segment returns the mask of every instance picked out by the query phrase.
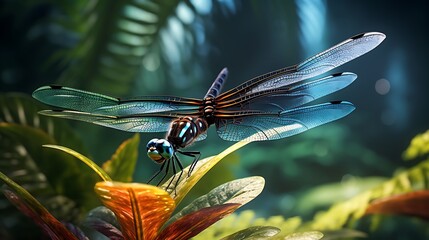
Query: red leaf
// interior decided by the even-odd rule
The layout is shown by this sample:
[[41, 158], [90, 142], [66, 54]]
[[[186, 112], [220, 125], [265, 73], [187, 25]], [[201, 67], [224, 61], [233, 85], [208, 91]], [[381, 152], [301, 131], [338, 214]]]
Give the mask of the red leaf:
[[161, 240], [167, 240], [172, 239], [176, 240], [183, 239], [188, 239], [196, 235], [214, 223], [233, 212], [242, 205], [240, 204], [234, 204], [226, 204], [203, 208], [198, 211], [189, 214], [184, 216], [171, 224], [164, 229], [156, 239]]
[[5, 195], [11, 203], [12, 203], [23, 213], [27, 216], [33, 219], [36, 224], [41, 227], [44, 232], [52, 239], [56, 240], [69, 239], [77, 239], [67, 228], [52, 215], [48, 211], [48, 210], [41, 205], [37, 200], [33, 199], [27, 199], [26, 197], [22, 198], [14, 192], [7, 190], [3, 190]]
[[95, 190], [105, 206], [114, 212], [120, 223], [123, 235], [125, 239], [154, 239], [158, 234], [160, 228], [169, 218], [175, 207], [175, 203], [168, 193], [162, 189], [151, 185], [134, 183], [106, 182], [100, 182], [95, 185]]
[[425, 219], [429, 219], [429, 190], [423, 190], [421, 191], [417, 191], [385, 198], [377, 200], [370, 204], [366, 210], [366, 214], [401, 214], [419, 217]]

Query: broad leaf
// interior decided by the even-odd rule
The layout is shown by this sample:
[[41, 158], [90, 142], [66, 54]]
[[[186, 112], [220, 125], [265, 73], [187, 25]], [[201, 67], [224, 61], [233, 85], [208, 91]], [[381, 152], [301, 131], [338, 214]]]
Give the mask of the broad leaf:
[[425, 219], [429, 220], [429, 190], [422, 190], [389, 197], [378, 199], [371, 203], [366, 210], [365, 214], [400, 214], [419, 217]]
[[[209, 157], [199, 161], [196, 165], [191, 175], [188, 178], [189, 166], [184, 169], [182, 174], [178, 173], [173, 176], [162, 185], [162, 188], [166, 189], [166, 191], [169, 192], [178, 205], [181, 201], [196, 183], [215, 165], [225, 157], [229, 154], [239, 149], [250, 142], [241, 141], [231, 146], [219, 154], [215, 156]], [[177, 179], [181, 174], [181, 177], [176, 186]], [[165, 188], [170, 184], [169, 190]]]
[[35, 223], [40, 226], [45, 233], [52, 239], [77, 239], [68, 229], [53, 216], [49, 213], [47, 209], [40, 204], [30, 193], [7, 177], [7, 176], [0, 172], [0, 179], [9, 187], [14, 191], [5, 190], [3, 191], [7, 198], [23, 213], [34, 220]]
[[168, 193], [157, 187], [145, 184], [110, 182], [98, 182], [95, 187], [96, 192], [105, 206], [114, 212], [121, 225], [122, 233], [125, 239], [154, 239], [157, 235], [160, 228], [169, 218], [175, 207], [175, 203]]
[[258, 240], [269, 239], [278, 234], [281, 231], [278, 228], [269, 226], [253, 226], [255, 227], [250, 227], [243, 230], [237, 232], [226, 237], [222, 238], [222, 240]]
[[235, 211], [241, 204], [229, 203], [225, 204], [216, 206], [200, 209], [199, 211], [190, 213], [190, 214], [184, 216], [168, 226], [168, 227], [164, 229], [156, 239], [159, 240], [169, 239], [173, 240], [185, 240], [190, 238], [196, 235], [214, 223], [231, 213]]
[[114, 181], [127, 182], [131, 182], [138, 156], [138, 150], [140, 139], [139, 134], [135, 134], [133, 138], [127, 140], [120, 145], [114, 154], [109, 161], [105, 162], [102, 167], [106, 172]]
[[207, 194], [200, 197], [191, 202], [188, 206], [184, 207], [181, 211], [174, 215], [166, 224], [167, 225], [175, 221], [183, 216], [196, 211], [200, 209], [223, 204], [230, 203], [235, 203], [241, 206], [247, 203], [252, 200], [259, 195], [262, 191], [264, 187], [265, 181], [262, 177], [249, 177], [247, 178], [239, 179], [224, 184], [214, 189]]

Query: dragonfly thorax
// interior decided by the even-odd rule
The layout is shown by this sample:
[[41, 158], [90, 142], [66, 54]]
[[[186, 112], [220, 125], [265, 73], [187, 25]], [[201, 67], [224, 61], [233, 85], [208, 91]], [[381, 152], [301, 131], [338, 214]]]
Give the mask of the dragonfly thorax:
[[188, 146], [194, 142], [200, 134], [205, 133], [208, 127], [207, 121], [202, 118], [184, 117], [175, 120], [171, 123], [169, 131], [167, 135], [167, 140], [172, 144], [174, 149], [183, 148]]
[[209, 125], [214, 123], [214, 117], [215, 101], [213, 97], [207, 97], [203, 99], [203, 104], [204, 110], [203, 108], [204, 117]]

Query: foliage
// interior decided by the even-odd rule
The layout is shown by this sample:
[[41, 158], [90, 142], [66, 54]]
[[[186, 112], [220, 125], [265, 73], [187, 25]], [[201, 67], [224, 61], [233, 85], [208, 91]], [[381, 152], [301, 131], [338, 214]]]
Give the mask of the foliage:
[[340, 228], [344, 226], [350, 221], [355, 221], [363, 216], [370, 202], [377, 199], [395, 195], [428, 188], [427, 183], [429, 180], [429, 159], [424, 161], [408, 170], [401, 172], [389, 180], [370, 190], [365, 191], [346, 201], [339, 203], [333, 205], [330, 209], [325, 212], [317, 214], [314, 220], [306, 227], [313, 229], [322, 229], [331, 230]]
[[429, 130], [425, 132], [420, 134], [419, 134], [413, 138], [408, 148], [407, 148], [403, 154], [403, 158], [406, 160], [411, 160], [416, 159], [420, 157], [427, 157], [429, 153]]
[[3, 191], [5, 195], [8, 199], [11, 202], [23, 213], [34, 220], [36, 224], [40, 226], [46, 234], [48, 236], [52, 239], [76, 239], [76, 237], [60, 222], [45, 208], [27, 191], [0, 172], [0, 179], [10, 187], [14, 191], [5, 190]]
[[127, 182], [131, 182], [137, 160], [138, 154], [138, 149], [140, 141], [139, 134], [135, 134], [134, 137], [128, 140], [121, 144], [110, 160], [106, 161], [103, 165], [103, 169], [105, 169], [106, 173], [112, 177], [116, 181]]
[[[70, 66], [64, 73], [60, 81], [70, 83], [79, 88], [100, 92], [108, 92], [116, 96], [122, 96], [130, 92], [133, 86], [146, 84], [145, 88], [150, 88], [159, 83], [165, 82], [165, 78], [187, 78], [191, 76], [198, 77], [202, 72], [201, 67], [203, 51], [197, 51], [207, 43], [201, 40], [204, 36], [204, 28], [201, 28], [201, 23], [208, 12], [201, 11], [201, 5], [192, 1], [152, 1], [125, 0], [112, 3], [104, 1], [93, 1], [81, 5], [79, 11], [83, 13], [83, 17], [75, 19], [71, 22], [60, 24], [80, 34], [80, 40], [73, 50], [66, 51], [65, 56], [59, 55]], [[136, 79], [142, 75], [144, 79], [157, 78], [156, 82], [151, 81], [135, 84]], [[165, 72], [169, 72], [171, 74], [165, 77]], [[171, 71], [164, 71], [166, 67]]]
[[[260, 177], [253, 177], [241, 179], [226, 183], [214, 189], [207, 194], [197, 199], [170, 218], [176, 206], [203, 175], [225, 156], [246, 144], [238, 143], [216, 156], [201, 160], [194, 169], [194, 173], [188, 178], [180, 178], [174, 175], [170, 181], [179, 178], [174, 190], [170, 189], [170, 194], [161, 188], [145, 184], [134, 183], [112, 182], [106, 171], [112, 164], [116, 164], [115, 169], [127, 169], [120, 165], [128, 166], [127, 157], [136, 155], [138, 150], [134, 146], [138, 140], [138, 136], [124, 142], [115, 153], [113, 159], [101, 168], [86, 157], [68, 148], [52, 145], [46, 146], [66, 152], [76, 157], [85, 163], [103, 179], [108, 181], [100, 182], [95, 185], [95, 190], [102, 202], [109, 210], [97, 208], [93, 210], [83, 223], [109, 237], [119, 239], [187, 239], [194, 236], [223, 217], [229, 214], [261, 193], [265, 181]], [[20, 210], [39, 224], [47, 235], [54, 239], [63, 238], [71, 233], [34, 198], [21, 187], [4, 175], [0, 175], [2, 180], [13, 190], [5, 190], [5, 194]], [[118, 171], [116, 175], [122, 179], [131, 179], [132, 171]], [[263, 236], [262, 229], [249, 229], [243, 234]], [[85, 236], [80, 230], [72, 225], [76, 237]], [[116, 225], [116, 220], [112, 220], [112, 216], [109, 211], [113, 213], [120, 225], [121, 232]], [[35, 212], [44, 212], [45, 217], [40, 218]], [[271, 232], [266, 236], [271, 236], [277, 232]], [[189, 171], [188, 167], [183, 172]]]
[[[323, 236], [328, 239], [365, 236], [362, 232], [346, 229], [366, 214], [383, 213], [405, 214], [427, 218], [421, 212], [427, 211], [427, 185], [429, 173], [429, 159], [421, 162], [408, 170], [404, 170], [373, 188], [365, 190], [352, 198], [335, 204], [327, 211], [319, 213], [310, 221], [303, 221], [300, 217], [286, 218], [279, 216], [259, 219], [251, 210], [229, 216], [201, 233], [200, 232], [254, 198], [260, 194], [265, 182], [262, 177], [252, 177], [230, 181], [215, 188], [206, 194], [194, 200], [173, 215], [175, 208], [202, 177], [221, 160], [248, 143], [240, 142], [228, 148], [220, 154], [200, 160], [192, 173], [188, 178], [189, 167], [171, 177], [160, 187], [137, 183], [129, 183], [132, 179], [138, 152], [139, 138], [138, 134], [122, 143], [110, 159], [100, 167], [87, 157], [67, 147], [55, 145], [55, 122], [47, 124], [44, 119], [36, 115], [37, 108], [23, 97], [8, 96], [2, 103], [3, 107], [2, 121], [0, 125], [1, 139], [9, 151], [21, 151], [21, 155], [12, 155], [26, 164], [17, 163], [13, 166], [3, 165], [4, 169], [23, 169], [39, 174], [39, 166], [62, 164], [68, 165], [55, 165], [55, 170], [67, 169], [66, 174], [53, 175], [53, 184], [49, 173], [35, 183], [30, 179], [20, 179], [25, 184], [40, 184], [44, 188], [33, 188], [34, 192], [28, 192], [2, 173], [1, 178], [10, 188], [3, 191], [8, 199], [24, 213], [29, 216], [52, 238], [62, 238], [68, 234], [72, 234], [82, 240], [88, 232], [82, 232], [78, 226], [60, 223], [57, 219], [64, 220], [64, 216], [60, 214], [51, 215], [50, 210], [41, 205], [44, 201], [34, 198], [33, 194], [39, 197], [47, 192], [67, 196], [67, 191], [78, 191], [87, 198], [71, 199], [84, 205], [94, 201], [82, 181], [88, 185], [86, 177], [96, 174], [105, 181], [95, 184], [95, 191], [106, 208], [94, 208], [81, 223], [84, 229], [91, 229], [112, 238], [158, 239], [217, 238], [234, 239], [257, 238], [284, 239], [319, 239]], [[78, 163], [71, 158], [72, 155], [86, 164], [89, 168], [75, 167]], [[62, 187], [62, 182], [69, 182], [72, 178], [73, 186]], [[419, 207], [417, 211], [411, 211], [407, 208], [412, 204]], [[44, 147], [58, 150], [42, 150], [38, 144], [49, 144]], [[10, 174], [18, 180], [25, 175]], [[61, 126], [62, 135], [67, 130], [67, 126]], [[409, 149], [416, 146], [414, 139]], [[426, 156], [424, 152], [413, 156]], [[61, 151], [69, 154], [62, 156]], [[90, 168], [95, 172], [87, 172]], [[422, 138], [420, 134], [416, 139]]]
[[[91, 183], [96, 184], [95, 175], [87, 169], [81, 169], [81, 165], [68, 155], [43, 149], [41, 144], [60, 144], [72, 147], [80, 151], [85, 152], [80, 141], [74, 134], [70, 127], [62, 121], [41, 116], [37, 114], [42, 107], [27, 95], [10, 93], [0, 95], [0, 170], [26, 189], [40, 201], [55, 216], [68, 221], [74, 221], [86, 211], [99, 204], [92, 190]], [[0, 198], [1, 206], [0, 210], [2, 216], [0, 225], [10, 231], [19, 234], [25, 234], [21, 229], [25, 229], [28, 224], [14, 211], [4, 198]]]
[[[259, 226], [268, 225], [275, 226], [281, 230], [280, 234], [276, 235], [273, 239], [282, 239], [289, 234], [294, 234], [295, 232], [317, 230], [323, 232], [326, 239], [341, 239], [349, 237], [363, 237], [366, 235], [361, 232], [347, 229], [347, 227], [353, 227], [353, 223], [362, 218], [365, 214], [386, 213], [404, 214], [418, 217], [427, 218], [428, 206], [427, 192], [429, 179], [429, 159], [428, 159], [407, 170], [402, 171], [391, 178], [380, 183], [379, 185], [364, 191], [349, 199], [332, 205], [327, 211], [316, 214], [313, 220], [305, 222], [299, 217], [294, 217], [286, 219], [281, 216], [274, 216], [267, 218], [260, 218], [256, 217], [256, 213], [252, 211], [244, 211], [239, 214], [233, 214], [219, 222], [196, 237], [195, 239], [212, 239], [220, 236], [224, 236], [243, 228], [259, 225]], [[415, 146], [415, 142], [421, 139], [422, 135], [418, 135], [412, 142], [409, 149]]]

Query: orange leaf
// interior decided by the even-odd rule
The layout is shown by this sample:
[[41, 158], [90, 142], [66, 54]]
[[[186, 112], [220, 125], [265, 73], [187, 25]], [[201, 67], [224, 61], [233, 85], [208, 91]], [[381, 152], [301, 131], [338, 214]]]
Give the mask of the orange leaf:
[[377, 200], [370, 204], [366, 210], [366, 214], [401, 214], [414, 216], [419, 217], [425, 219], [429, 219], [429, 190], [423, 190], [421, 191], [417, 191], [385, 198]]
[[145, 184], [112, 182], [100, 182], [95, 185], [95, 190], [105, 206], [114, 212], [120, 223], [123, 235], [125, 239], [154, 239], [157, 235], [160, 228], [169, 218], [175, 207], [175, 203], [168, 193], [157, 187]]
[[241, 204], [231, 203], [204, 208], [197, 211], [184, 216], [171, 224], [164, 229], [156, 239], [163, 240], [167, 240], [172, 239], [176, 240], [183, 239], [188, 239], [196, 235], [214, 223], [233, 212], [242, 205]]

